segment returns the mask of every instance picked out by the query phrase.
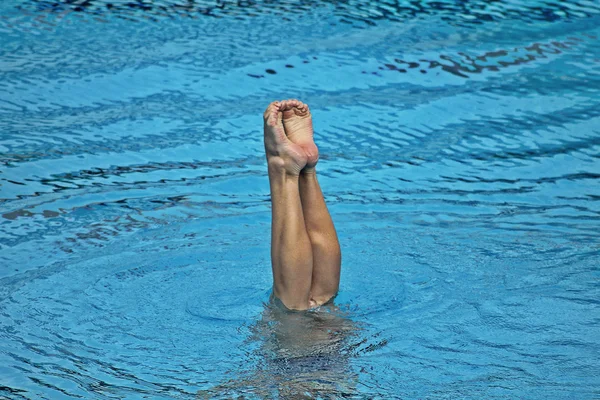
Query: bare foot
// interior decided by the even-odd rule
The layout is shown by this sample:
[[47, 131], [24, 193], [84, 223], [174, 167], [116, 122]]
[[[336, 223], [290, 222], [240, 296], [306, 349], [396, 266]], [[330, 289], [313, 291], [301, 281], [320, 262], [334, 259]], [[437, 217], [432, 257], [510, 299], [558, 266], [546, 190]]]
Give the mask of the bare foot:
[[313, 133], [312, 117], [308, 106], [297, 100], [294, 99], [290, 100], [281, 101], [280, 104], [283, 116], [283, 126], [288, 139], [302, 148], [307, 157], [307, 162], [303, 172], [313, 172], [319, 158], [318, 149], [314, 142]]
[[302, 170], [307, 164], [307, 155], [301, 146], [289, 140], [284, 129], [283, 120], [283, 112], [281, 102], [273, 102], [267, 108], [264, 113], [264, 141], [266, 157], [270, 168], [284, 169], [289, 175], [299, 175]]

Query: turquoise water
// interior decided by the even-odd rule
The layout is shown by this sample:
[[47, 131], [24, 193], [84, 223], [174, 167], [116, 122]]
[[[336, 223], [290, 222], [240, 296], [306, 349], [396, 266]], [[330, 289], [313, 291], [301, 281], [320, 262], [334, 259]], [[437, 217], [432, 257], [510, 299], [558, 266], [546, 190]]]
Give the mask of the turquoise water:
[[[600, 5], [594, 1], [176, 1], [21, 1], [1, 2], [0, 8], [0, 397], [12, 399], [332, 398], [383, 399], [600, 399]], [[269, 254], [270, 197], [262, 145], [262, 111], [271, 100], [297, 97], [311, 106], [320, 153], [319, 177], [340, 236], [343, 258], [341, 289], [333, 307], [306, 314], [286, 314], [267, 306], [271, 282]]]

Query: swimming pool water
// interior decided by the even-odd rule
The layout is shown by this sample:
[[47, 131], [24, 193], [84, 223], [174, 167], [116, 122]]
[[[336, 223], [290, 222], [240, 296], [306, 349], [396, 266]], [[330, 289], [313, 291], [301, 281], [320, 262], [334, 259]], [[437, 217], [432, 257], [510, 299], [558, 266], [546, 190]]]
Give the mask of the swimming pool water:
[[[595, 1], [230, 1], [22, 1], [0, 2], [0, 397], [9, 399], [336, 398], [393, 399], [600, 399], [600, 5]], [[285, 314], [267, 305], [271, 282], [269, 254], [270, 204], [262, 142], [262, 111], [271, 100], [294, 97], [311, 105], [321, 160], [317, 171], [340, 237], [343, 259], [340, 293], [334, 307], [304, 314]]]

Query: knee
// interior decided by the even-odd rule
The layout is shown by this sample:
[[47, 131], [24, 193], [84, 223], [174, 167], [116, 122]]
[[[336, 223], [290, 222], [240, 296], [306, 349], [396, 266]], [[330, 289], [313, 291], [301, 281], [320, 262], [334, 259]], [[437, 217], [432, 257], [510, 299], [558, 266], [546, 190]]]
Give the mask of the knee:
[[311, 308], [308, 296], [304, 296], [296, 295], [287, 291], [279, 289], [275, 286], [273, 293], [274, 297], [278, 299], [284, 307], [290, 310], [298, 311], [305, 310]]
[[334, 298], [337, 294], [337, 287], [336, 290], [324, 290], [317, 293], [313, 293], [310, 297], [309, 302], [311, 308], [323, 305], [323, 304], [327, 303]]

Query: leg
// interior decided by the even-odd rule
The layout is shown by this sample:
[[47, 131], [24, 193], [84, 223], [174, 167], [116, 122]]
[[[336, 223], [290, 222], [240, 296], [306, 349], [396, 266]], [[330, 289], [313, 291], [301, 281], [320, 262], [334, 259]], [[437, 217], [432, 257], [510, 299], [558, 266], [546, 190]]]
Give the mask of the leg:
[[268, 166], [272, 207], [272, 225], [271, 254], [274, 285], [274, 295], [280, 299], [287, 308], [300, 310], [309, 308], [309, 304], [313, 261], [311, 244], [306, 229], [299, 191], [299, 173], [306, 164], [307, 157], [300, 147], [287, 139], [282, 122], [282, 108], [279, 102], [273, 102], [266, 110], [264, 116], [264, 140]]
[[318, 305], [325, 303], [337, 294], [339, 287], [341, 264], [341, 250], [334, 225], [325, 203], [323, 195], [314, 170], [310, 172], [302, 172], [300, 179], [300, 194], [307, 231], [310, 239], [313, 256], [313, 269], [311, 285], [311, 301]]
[[311, 287], [311, 305], [319, 305], [325, 303], [337, 293], [339, 287], [341, 264], [341, 251], [334, 224], [327, 209], [321, 189], [317, 179], [315, 167], [318, 161], [318, 149], [314, 143], [313, 136], [312, 118], [308, 106], [296, 100], [282, 101], [283, 110], [283, 123], [288, 139], [302, 148], [307, 156], [307, 162], [300, 175], [299, 182], [299, 189], [306, 228], [310, 239], [313, 256], [313, 265]]

